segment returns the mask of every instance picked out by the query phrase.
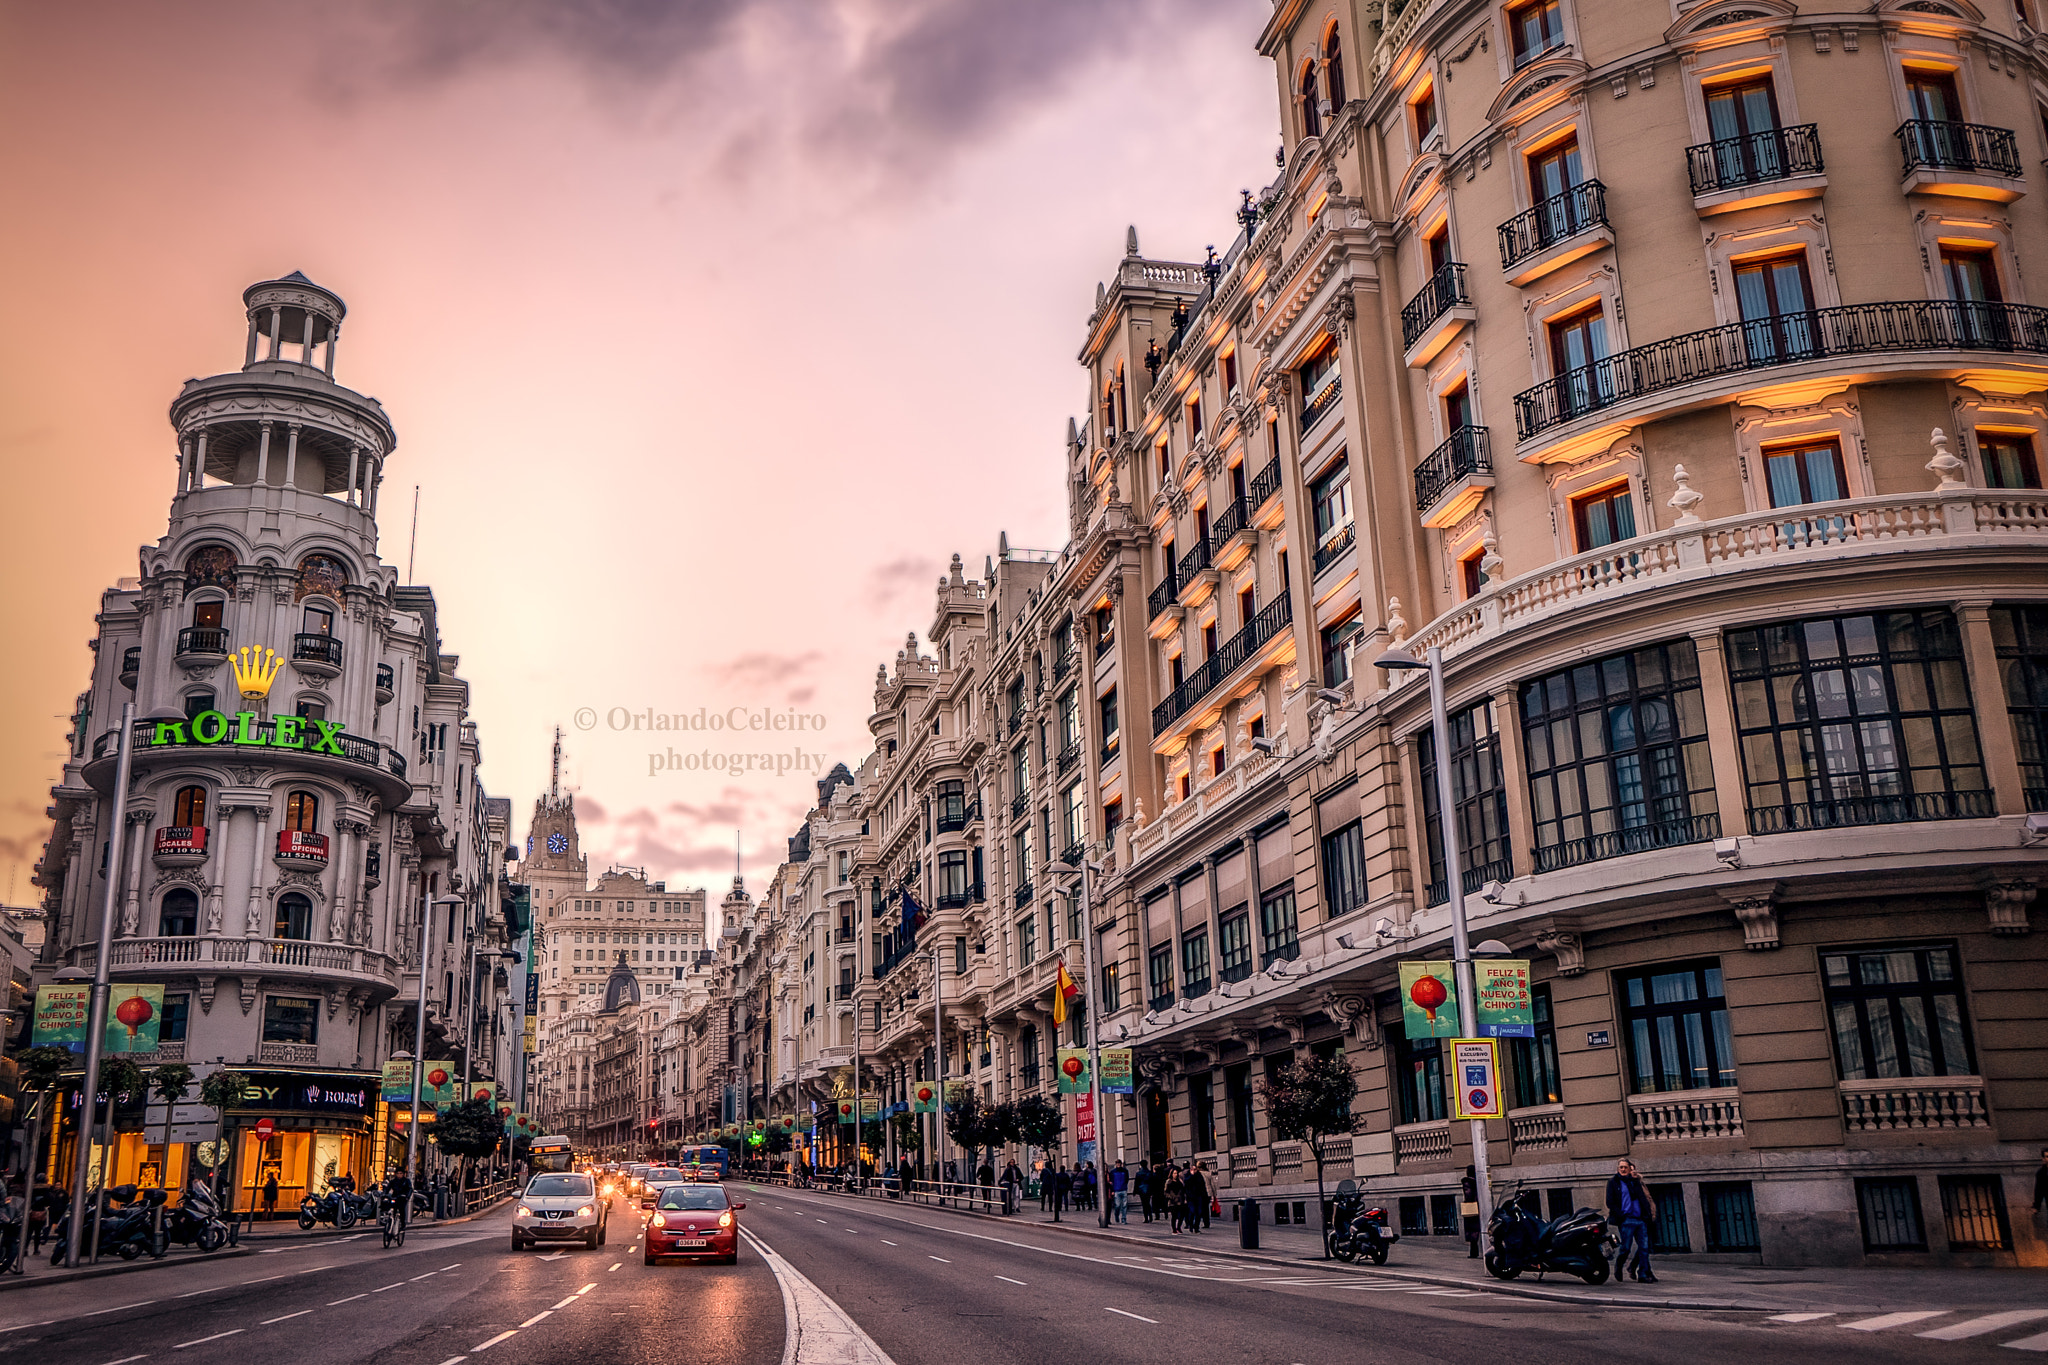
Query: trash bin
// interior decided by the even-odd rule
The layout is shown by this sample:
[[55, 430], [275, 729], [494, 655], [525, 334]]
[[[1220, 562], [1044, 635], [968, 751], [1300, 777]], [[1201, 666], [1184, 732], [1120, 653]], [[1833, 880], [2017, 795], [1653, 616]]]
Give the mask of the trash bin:
[[1259, 1205], [1257, 1200], [1252, 1198], [1243, 1198], [1239, 1205], [1240, 1245], [1242, 1249], [1255, 1250], [1260, 1249], [1259, 1230]]

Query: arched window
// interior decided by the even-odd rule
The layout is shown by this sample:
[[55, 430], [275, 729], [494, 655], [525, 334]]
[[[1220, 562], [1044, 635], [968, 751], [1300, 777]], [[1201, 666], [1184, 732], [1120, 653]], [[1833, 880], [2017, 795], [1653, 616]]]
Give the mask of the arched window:
[[294, 791], [288, 796], [283, 829], [307, 833], [317, 832], [319, 801], [316, 795], [302, 791]]
[[192, 785], [179, 789], [175, 797], [173, 825], [181, 827], [200, 827], [206, 824], [207, 793], [203, 786]]
[[310, 938], [312, 915], [311, 901], [300, 893], [288, 893], [278, 898], [275, 904], [273, 938], [304, 940]]
[[185, 694], [183, 701], [185, 714], [188, 720], [196, 717], [203, 712], [215, 709], [215, 694], [210, 690], [200, 690]]
[[1320, 137], [1322, 130], [1316, 74], [1316, 65], [1313, 59], [1303, 64], [1298, 90], [1302, 107], [1303, 129], [1305, 137]]
[[199, 901], [197, 894], [190, 889], [178, 888], [169, 892], [162, 901], [159, 931], [160, 936], [193, 936], [197, 932]]
[[1333, 24], [1328, 33], [1325, 45], [1325, 83], [1333, 116], [1343, 108], [1346, 99], [1340, 39], [1338, 27]]

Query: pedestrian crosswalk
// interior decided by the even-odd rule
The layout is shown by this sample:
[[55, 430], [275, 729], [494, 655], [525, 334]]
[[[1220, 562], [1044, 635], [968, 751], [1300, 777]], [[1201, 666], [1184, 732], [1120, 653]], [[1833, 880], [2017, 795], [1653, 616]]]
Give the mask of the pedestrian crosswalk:
[[[1935, 1341], [1975, 1340], [2024, 1329], [2048, 1320], [2048, 1307], [1979, 1313], [1958, 1310], [1904, 1310], [1866, 1316], [1852, 1313], [1824, 1312], [1790, 1312], [1769, 1316], [1769, 1322], [1792, 1324], [1815, 1324], [1868, 1333], [1900, 1331]], [[2048, 1330], [2007, 1340], [1985, 1343], [2028, 1352], [2048, 1353]], [[1936, 1319], [1949, 1319], [1936, 1326]]]

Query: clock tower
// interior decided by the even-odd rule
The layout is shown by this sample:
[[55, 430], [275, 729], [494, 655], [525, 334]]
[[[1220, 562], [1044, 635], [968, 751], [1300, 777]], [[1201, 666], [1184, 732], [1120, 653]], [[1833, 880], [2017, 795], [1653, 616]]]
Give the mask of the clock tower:
[[582, 894], [588, 883], [588, 865], [580, 849], [573, 794], [565, 795], [560, 790], [561, 732], [557, 728], [553, 747], [549, 793], [537, 799], [523, 853], [521, 879], [531, 886], [536, 916], [543, 927], [564, 913], [567, 898]]

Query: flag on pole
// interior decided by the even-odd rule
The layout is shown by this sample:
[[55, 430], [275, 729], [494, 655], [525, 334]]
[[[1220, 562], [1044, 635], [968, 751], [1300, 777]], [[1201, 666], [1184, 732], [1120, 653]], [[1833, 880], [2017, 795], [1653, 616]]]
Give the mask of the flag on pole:
[[908, 942], [914, 939], [923, 916], [923, 909], [906, 887], [901, 893], [902, 929], [904, 940]]
[[1055, 1026], [1065, 1024], [1068, 1002], [1080, 996], [1080, 989], [1068, 972], [1062, 958], [1057, 961], [1057, 971], [1052, 1009]]

